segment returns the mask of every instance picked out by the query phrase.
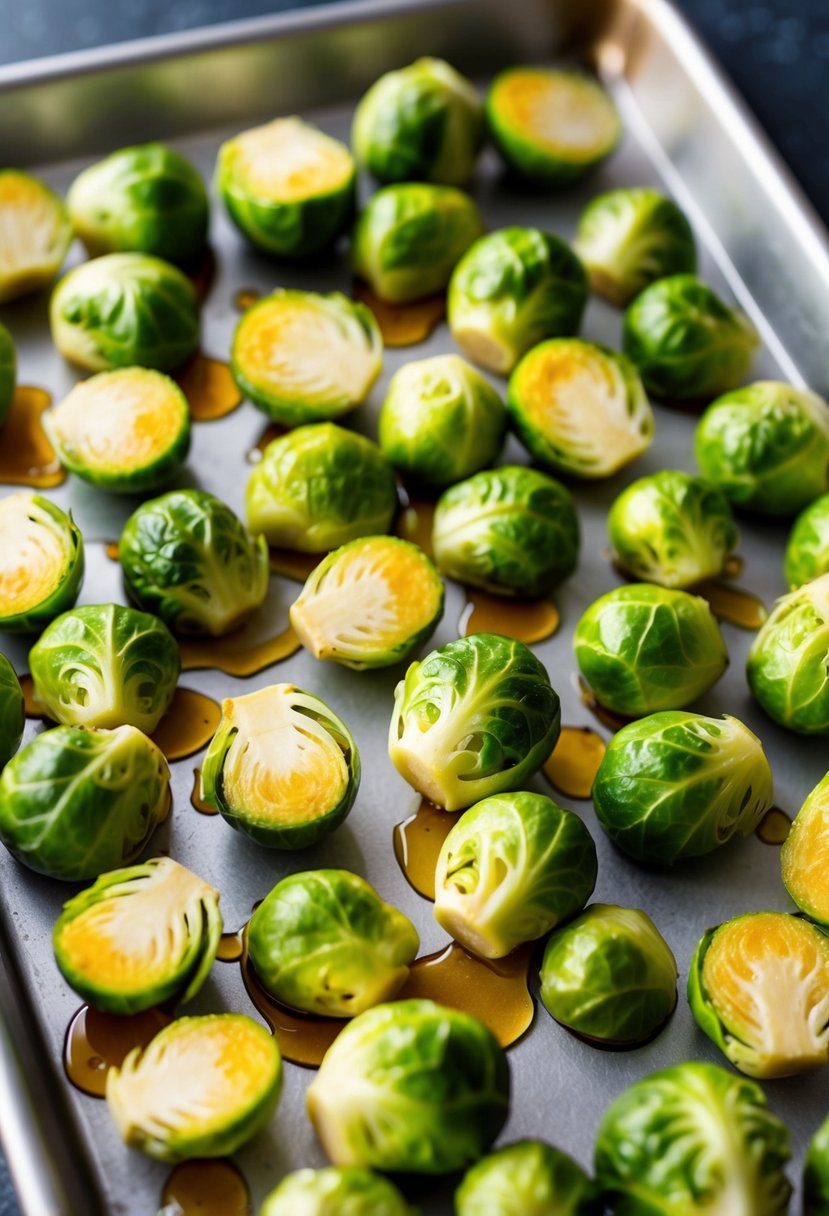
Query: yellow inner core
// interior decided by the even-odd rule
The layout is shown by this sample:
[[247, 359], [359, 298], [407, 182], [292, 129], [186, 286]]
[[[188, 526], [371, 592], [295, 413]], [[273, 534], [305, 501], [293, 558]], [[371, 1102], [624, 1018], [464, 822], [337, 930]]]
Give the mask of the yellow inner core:
[[829, 917], [829, 796], [823, 805], [814, 805], [807, 817], [800, 817], [794, 824], [784, 847], [781, 859], [784, 879], [787, 887], [797, 902], [808, 907], [815, 916]]
[[0, 615], [5, 616], [23, 612], [43, 602], [59, 585], [67, 565], [67, 552], [57, 525], [34, 504], [32, 494], [20, 493], [11, 495], [0, 502]]
[[0, 276], [10, 275], [48, 261], [52, 255], [56, 236], [60, 226], [53, 199], [35, 182], [23, 176], [10, 174], [0, 176]]
[[336, 141], [294, 118], [280, 119], [240, 134], [234, 141], [234, 169], [246, 189], [259, 198], [274, 202], [293, 202], [332, 192], [346, 185], [353, 173], [353, 164], [347, 149]]
[[557, 153], [565, 153], [569, 158], [591, 157], [615, 140], [618, 127], [618, 120], [614, 109], [597, 90], [577, 78], [528, 73], [511, 75], [498, 86], [495, 104], [506, 124], [520, 135]]

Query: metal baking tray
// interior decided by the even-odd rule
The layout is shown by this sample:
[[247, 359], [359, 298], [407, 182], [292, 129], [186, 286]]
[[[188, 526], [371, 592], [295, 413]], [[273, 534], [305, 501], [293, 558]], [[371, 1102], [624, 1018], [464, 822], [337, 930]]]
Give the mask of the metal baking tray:
[[[489, 224], [534, 223], [570, 238], [581, 206], [596, 192], [621, 184], [662, 183], [691, 214], [702, 251], [701, 273], [749, 311], [765, 339], [754, 373], [829, 389], [824, 337], [829, 330], [829, 252], [825, 234], [767, 143], [677, 12], [664, 0], [416, 0], [376, 3], [367, 0], [0, 69], [0, 163], [30, 166], [61, 191], [95, 155], [138, 139], [168, 138], [210, 177], [219, 140], [243, 125], [297, 111], [346, 138], [354, 101], [375, 77], [422, 54], [442, 55], [482, 82], [497, 67], [520, 61], [580, 60], [595, 68], [613, 91], [626, 120], [621, 150], [588, 183], [549, 197], [508, 189], [491, 151], [483, 159], [474, 190]], [[0, 849], [0, 947], [6, 974], [0, 978], [0, 1130], [26, 1216], [145, 1216], [156, 1211], [167, 1168], [122, 1147], [103, 1104], [68, 1085], [60, 1064], [64, 1033], [80, 1001], [57, 974], [50, 931], [69, 888], [26, 871]], [[399, 670], [357, 675], [299, 654], [246, 682], [211, 672], [185, 673], [183, 684], [219, 697], [287, 679], [323, 695], [350, 723], [363, 756], [363, 782], [349, 821], [324, 843], [298, 856], [267, 852], [190, 806], [194, 759], [173, 764], [174, 815], [153, 839], [151, 851], [166, 850], [220, 888], [225, 924], [235, 930], [279, 877], [298, 869], [337, 864], [361, 872], [416, 922], [426, 953], [445, 942], [427, 903], [412, 891], [393, 858], [392, 830], [418, 803], [385, 754], [386, 729]], [[682, 994], [674, 1019], [654, 1042], [632, 1053], [602, 1053], [567, 1035], [540, 1006], [528, 1034], [509, 1051], [514, 1097], [503, 1140], [532, 1135], [550, 1139], [589, 1167], [595, 1130], [606, 1106], [624, 1087], [653, 1069], [690, 1058], [725, 1062], [694, 1024]], [[613, 851], [597, 824], [589, 802], [573, 803], [595, 836], [600, 864], [596, 898], [641, 906], [651, 913], [677, 955], [683, 985], [693, 947], [705, 928], [742, 911], [790, 907], [779, 877], [779, 852], [753, 838], [671, 873], [644, 872]], [[626, 482], [662, 467], [690, 467], [693, 416], [657, 407], [656, 441], [648, 455], [611, 481], [575, 488], [584, 534], [581, 565], [558, 595], [563, 628], [536, 648], [562, 698], [564, 723], [593, 724], [576, 688], [570, 635], [583, 607], [618, 581], [604, 554], [606, 508]], [[219, 271], [204, 309], [204, 349], [219, 358], [228, 351], [237, 289], [287, 285], [349, 289], [345, 258], [307, 269], [279, 266], [247, 249], [217, 204], [210, 229]], [[708, 713], [733, 712], [760, 734], [773, 761], [777, 803], [793, 814], [826, 769], [826, 745], [785, 733], [766, 720], [750, 699], [742, 670], [752, 635], [725, 624], [731, 669], [698, 706]], [[274, 1120], [237, 1157], [257, 1204], [286, 1171], [325, 1162], [303, 1108], [310, 1071], [287, 1064], [284, 1095]], [[246, 403], [227, 419], [197, 426], [185, 484], [202, 484], [240, 509], [249, 467], [244, 456], [263, 430], [263, 416]], [[49, 343], [46, 294], [0, 311], [19, 345], [21, 383], [46, 387], [58, 400], [75, 378]], [[792, 1129], [795, 1181], [804, 1145], [826, 1113], [825, 1073], [765, 1085], [771, 1105]], [[769, 603], [785, 590], [781, 570], [784, 529], [742, 521], [743, 584]], [[88, 539], [115, 537], [134, 504], [69, 479], [52, 497], [70, 508]], [[252, 1010], [236, 966], [217, 964], [191, 1011]], [[390, 375], [404, 361], [452, 349], [443, 325], [421, 347], [388, 351], [382, 379], [352, 423], [370, 433]], [[82, 603], [123, 598], [117, 567], [91, 542]], [[583, 327], [587, 337], [618, 345], [621, 314], [594, 299]], [[426, 1216], [451, 1212], [451, 1186], [438, 1182], [417, 1196]], [[452, 587], [434, 645], [455, 637], [462, 593]], [[274, 578], [273, 620], [284, 619], [297, 586]], [[27, 670], [26, 645], [2, 639], [19, 672]], [[512, 439], [504, 459], [526, 459]]]

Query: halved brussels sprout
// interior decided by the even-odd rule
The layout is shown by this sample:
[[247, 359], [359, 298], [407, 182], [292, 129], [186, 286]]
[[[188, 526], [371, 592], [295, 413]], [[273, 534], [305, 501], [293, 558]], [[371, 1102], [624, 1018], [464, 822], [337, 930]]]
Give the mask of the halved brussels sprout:
[[660, 279], [646, 287], [630, 304], [624, 316], [623, 345], [624, 352], [637, 366], [646, 388], [657, 396], [681, 400], [715, 396], [735, 387], [748, 373], [760, 338], [750, 320], [737, 308], [726, 305], [710, 287], [693, 274], [677, 274]]
[[610, 741], [595, 778], [592, 795], [598, 819], [614, 843], [635, 859], [650, 864], [669, 864], [713, 851], [734, 836], [748, 837], [755, 830], [773, 801], [773, 775], [759, 739], [740, 721], [727, 715], [719, 719], [682, 711], [665, 711], [647, 716], [620, 729]]
[[431, 635], [443, 613], [444, 585], [432, 561], [415, 544], [393, 537], [370, 537], [357, 539], [329, 554], [313, 571], [290, 610], [290, 621], [302, 644], [319, 660], [332, 660], [356, 670], [388, 666], [400, 661]]
[[270, 443], [250, 476], [246, 492], [248, 525], [255, 532], [262, 532], [271, 545], [314, 553], [325, 552], [362, 536], [388, 533], [397, 507], [397, 494], [393, 469], [375, 443], [365, 437], [330, 423], [302, 426]]
[[580, 1036], [612, 1045], [634, 1045], [645, 1042], [664, 1024], [676, 1006], [678, 973], [675, 957], [649, 916], [642, 910], [595, 903], [569, 924], [553, 933], [548, 941], [541, 966], [541, 1000], [554, 1019]]
[[523, 1140], [505, 1146], [484, 1157], [467, 1171], [455, 1193], [454, 1208], [456, 1216], [599, 1216], [601, 1211], [595, 1186], [576, 1162], [565, 1153], [539, 1140]]
[[204, 490], [186, 489], [173, 491], [139, 506], [127, 521], [119, 541], [119, 556], [128, 593], [142, 608], [155, 614], [177, 634], [206, 634], [220, 636], [236, 628], [262, 604], [267, 594], [269, 579], [267, 544], [263, 536], [252, 537], [229, 506]]
[[23, 693], [18, 679], [8, 659], [0, 652], [0, 770], [4, 767], [18, 749], [23, 733], [25, 722]]
[[475, 1017], [424, 999], [388, 1003], [364, 1012], [348, 1024], [329, 1049], [307, 1092], [307, 1111], [326, 1152], [335, 1165], [357, 1165], [388, 1171], [435, 1174], [452, 1172], [479, 1158], [492, 1144], [506, 1120], [509, 1104], [509, 1073], [505, 1054], [490, 1030]]
[[72, 225], [91, 256], [122, 251], [144, 252], [176, 262], [186, 261], [199, 253], [205, 244], [208, 221], [208, 204], [206, 190], [200, 174], [184, 156], [159, 142], [119, 149], [89, 167], [76, 177], [67, 195], [67, 205]]
[[439, 487], [449, 485], [491, 464], [500, 452], [507, 423], [506, 413], [500, 395], [487, 380], [464, 360], [457, 355], [441, 355], [403, 365], [392, 377], [379, 417], [379, 440], [382, 451], [407, 480]]
[[810, 793], [795, 817], [781, 851], [781, 866], [783, 882], [792, 899], [806, 915], [824, 925], [829, 926], [829, 774], [827, 774]]
[[263, 1127], [273, 1113], [282, 1089], [282, 1060], [275, 1039], [261, 1026], [243, 1014], [226, 1013], [180, 1018], [163, 1029], [145, 1049], [135, 1048], [119, 1067], [109, 1068], [105, 1092], [108, 1108], [118, 1131], [126, 1144], [162, 1161], [175, 1162], [191, 1158], [223, 1157], [233, 1153]]
[[545, 668], [524, 643], [498, 635], [479, 632], [446, 644], [411, 665], [395, 690], [395, 704], [389, 731], [389, 754], [397, 770], [419, 792], [446, 811], [461, 810], [490, 795], [519, 787], [535, 773], [551, 752], [560, 731], [560, 703]]
[[518, 175], [534, 183], [556, 185], [569, 183], [581, 177], [607, 158], [616, 148], [622, 133], [621, 120], [608, 94], [597, 81], [579, 72], [549, 68], [522, 66], [505, 69], [493, 81], [486, 98], [486, 117], [492, 138], [507, 165]]
[[803, 1180], [803, 1216], [827, 1216], [829, 1212], [829, 1118], [828, 1116], [809, 1143], [804, 1161]]
[[648, 285], [665, 277], [696, 271], [697, 260], [693, 232], [685, 214], [673, 200], [651, 188], [618, 188], [594, 198], [581, 213], [573, 248], [587, 269], [593, 292], [619, 307], [624, 307]]
[[473, 361], [501, 374], [509, 374], [524, 353], [544, 339], [577, 333], [587, 299], [587, 278], [581, 263], [569, 247], [557, 237], [534, 228], [508, 227], [484, 236], [474, 243], [457, 265], [450, 281], [448, 300], [448, 319], [453, 338]]
[[593, 891], [597, 875], [597, 860], [594, 842], [580, 818], [543, 795], [523, 792], [502, 794], [482, 800], [460, 816], [443, 843], [436, 866], [434, 915], [440, 925], [469, 951], [483, 958], [502, 958], [524, 942], [537, 940], [583, 907]]
[[174, 998], [186, 1003], [203, 987], [217, 950], [222, 930], [218, 891], [169, 857], [158, 857], [132, 867], [103, 874], [93, 885], [66, 903], [52, 935], [57, 964], [69, 985], [94, 1007], [119, 1015], [137, 1013]]
[[157, 257], [138, 253], [115, 253], [93, 259], [71, 270], [56, 287], [50, 301], [50, 321], [53, 341], [64, 358], [92, 372], [135, 365], [167, 371], [177, 368], [196, 350], [200, 335], [199, 313], [194, 285], [179, 269]]
[[829, 494], [825, 494], [808, 505], [796, 519], [788, 538], [784, 562], [784, 575], [791, 591], [829, 572]]
[[385, 1178], [359, 1167], [329, 1167], [317, 1170], [306, 1168], [287, 1175], [265, 1200], [260, 1216], [416, 1216], [415, 1210], [409, 1207], [401, 1193]]
[[39, 630], [60, 613], [74, 605], [79, 593], [84, 573], [84, 551], [82, 535], [70, 516], [45, 497], [31, 492], [18, 492], [0, 500], [0, 632], [33, 632]]
[[58, 273], [72, 240], [72, 229], [63, 200], [41, 181], [21, 171], [7, 169], [0, 172], [0, 305], [47, 286]]
[[10, 412], [15, 395], [17, 362], [14, 342], [7, 328], [0, 322], [0, 427], [5, 422]]
[[758, 632], [749, 652], [747, 663], [747, 679], [753, 695], [767, 714], [782, 726], [802, 734], [829, 734], [829, 573], [779, 599], [768, 619]]
[[706, 599], [685, 592], [643, 583], [619, 587], [597, 599], [581, 617], [574, 635], [575, 656], [582, 675], [603, 707], [620, 714], [638, 716], [661, 710], [680, 709], [707, 691], [723, 674], [729, 662], [723, 637]]
[[360, 782], [360, 758], [353, 738], [344, 723], [321, 699], [290, 684], [276, 684], [240, 697], [223, 699], [221, 723], [209, 746], [201, 771], [201, 798], [216, 807], [230, 825], [266, 847], [294, 850], [309, 847], [342, 823], [354, 802]]
[[750, 1076], [767, 1079], [806, 1072], [829, 1062], [829, 937], [804, 919], [779, 912], [759, 912], [736, 917], [706, 932], [697, 947], [689, 970], [688, 999], [698, 1024], [735, 1067]]
[[134, 726], [125, 725], [110, 731], [63, 725], [36, 735], [5, 767], [0, 775], [0, 839], [18, 860], [39, 873], [67, 881], [85, 881], [134, 861], [141, 853], [155, 829], [169, 813], [169, 768], [157, 746]]

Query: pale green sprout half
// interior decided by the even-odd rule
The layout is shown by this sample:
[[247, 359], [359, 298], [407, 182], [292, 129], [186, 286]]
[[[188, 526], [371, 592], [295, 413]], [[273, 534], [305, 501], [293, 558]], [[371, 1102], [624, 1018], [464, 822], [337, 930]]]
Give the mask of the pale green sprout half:
[[752, 693], [765, 712], [782, 726], [802, 734], [829, 735], [829, 574], [822, 576], [781, 598], [756, 636], [748, 655], [747, 676]]
[[84, 549], [82, 535], [71, 517], [44, 496], [29, 492], [17, 492], [0, 500], [0, 631], [14, 633], [35, 632], [74, 604], [78, 596], [84, 575]]
[[783, 882], [792, 899], [805, 915], [824, 926], [829, 927], [829, 774], [827, 774], [810, 793], [804, 802], [794, 820], [781, 850], [781, 869]]
[[330, 1167], [316, 1170], [308, 1168], [299, 1170], [287, 1175], [267, 1197], [261, 1210], [260, 1216], [416, 1216], [415, 1209], [409, 1207], [401, 1193], [389, 1180], [360, 1167]]
[[15, 394], [17, 362], [14, 342], [7, 328], [0, 322], [0, 427], [5, 422], [11, 410]]
[[72, 229], [63, 200], [41, 181], [22, 171], [8, 169], [0, 171], [0, 305], [46, 287], [59, 271], [72, 240]]
[[784, 573], [789, 589], [793, 590], [829, 572], [829, 494], [825, 494], [811, 502], [795, 520], [787, 542], [784, 564]]
[[22, 738], [25, 722], [23, 693], [18, 679], [11, 664], [4, 654], [0, 653], [0, 771], [17, 751]]
[[526, 1139], [504, 1146], [484, 1157], [467, 1171], [455, 1193], [455, 1216], [600, 1216], [601, 1209], [596, 1188], [578, 1164], [565, 1153], [542, 1141]]

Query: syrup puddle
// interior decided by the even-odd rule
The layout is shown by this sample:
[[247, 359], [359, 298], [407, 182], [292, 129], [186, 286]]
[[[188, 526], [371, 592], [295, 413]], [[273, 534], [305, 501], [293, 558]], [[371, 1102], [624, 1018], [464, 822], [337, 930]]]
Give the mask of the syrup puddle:
[[600, 724], [610, 731], [614, 733], [636, 719], [615, 712], [603, 706], [581, 676], [578, 675], [578, 687], [582, 703], [593, 715]]
[[460, 637], [475, 633], [486, 632], [504, 635], [528, 644], [537, 643], [553, 635], [560, 625], [560, 615], [554, 603], [548, 599], [528, 600], [506, 599], [476, 588], [466, 588], [467, 601], [459, 620], [458, 629]]
[[549, 782], [558, 792], [572, 799], [589, 799], [597, 772], [606, 751], [606, 744], [599, 734], [591, 728], [563, 726], [552, 754], [543, 766], [542, 771]]
[[325, 557], [327, 553], [308, 553], [297, 551], [271, 548], [269, 562], [271, 572], [295, 582], [304, 583], [316, 567]]
[[201, 787], [201, 770], [198, 766], [193, 769], [194, 779], [190, 799], [192, 807], [201, 814], [211, 816], [218, 814], [218, 807], [207, 803], [202, 800], [200, 791]]
[[220, 939], [216, 957], [220, 962], [237, 962], [242, 959], [244, 950], [244, 937], [245, 927], [237, 931], [223, 933]]
[[762, 601], [753, 593], [717, 580], [708, 580], [695, 586], [692, 591], [707, 600], [713, 614], [717, 619], [750, 631], [758, 631], [768, 618], [768, 612]]
[[245, 312], [261, 299], [263, 294], [259, 289], [253, 288], [241, 288], [236, 293], [233, 299], [233, 305], [235, 309], [241, 313]]
[[183, 670], [214, 669], [231, 676], [244, 677], [253, 675], [290, 657], [300, 648], [299, 639], [290, 625], [278, 634], [263, 641], [254, 642], [250, 640], [257, 628], [253, 622], [228, 635], [217, 638], [179, 638], [179, 645]]
[[64, 1068], [69, 1081], [78, 1089], [92, 1097], [105, 1097], [107, 1071], [110, 1067], [121, 1065], [130, 1051], [137, 1047], [144, 1048], [173, 1019], [157, 1007], [135, 1015], [120, 1016], [99, 1011], [85, 1004], [73, 1015], [66, 1033], [63, 1056]]
[[41, 489], [55, 487], [63, 483], [67, 475], [59, 461], [55, 450], [42, 427], [41, 417], [53, 399], [46, 390], [28, 386], [20, 386], [16, 389], [8, 417], [0, 429], [0, 483], [29, 486]]
[[266, 449], [270, 443], [286, 434], [286, 428], [279, 423], [273, 422], [265, 428], [256, 442], [253, 448], [249, 449], [245, 456], [247, 463], [256, 464], [260, 462]]
[[447, 836], [460, 816], [441, 809], [423, 798], [414, 814], [393, 827], [393, 846], [396, 859], [406, 879], [416, 892], [428, 899], [435, 901], [435, 871], [440, 850]]
[[234, 381], [228, 364], [199, 352], [193, 356], [176, 375], [175, 379], [188, 401], [193, 422], [207, 422], [217, 420], [230, 414], [242, 403], [243, 396]]
[[215, 700], [194, 690], [177, 687], [171, 705], [151, 737], [169, 761], [183, 759], [199, 751], [207, 745], [218, 727], [221, 716], [220, 706]]
[[405, 303], [395, 304], [381, 300], [364, 282], [355, 281], [353, 288], [353, 298], [365, 304], [372, 312], [380, 329], [385, 345], [389, 347], [406, 347], [422, 343], [446, 316], [446, 292]]
[[219, 1159], [195, 1159], [183, 1162], [174, 1168], [164, 1184], [161, 1197], [162, 1208], [157, 1216], [252, 1216], [251, 1197], [244, 1177], [231, 1161]]
[[775, 846], [781, 846], [787, 839], [792, 823], [790, 817], [778, 807], [773, 806], [766, 813], [755, 831], [755, 835], [764, 844]]
[[403, 487], [399, 485], [398, 492], [401, 506], [395, 525], [395, 532], [398, 537], [417, 544], [427, 555], [432, 556], [432, 531], [436, 504], [432, 501], [410, 497]]

